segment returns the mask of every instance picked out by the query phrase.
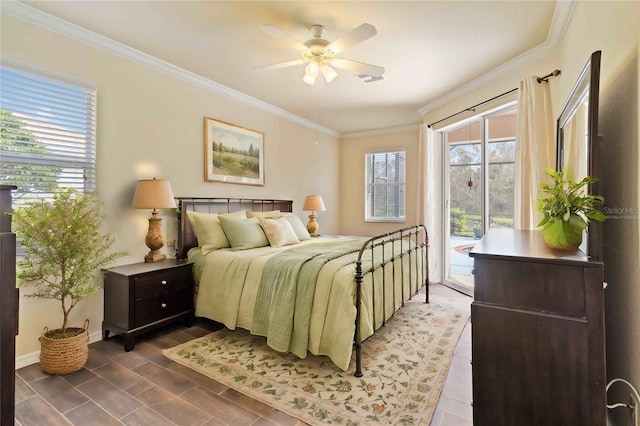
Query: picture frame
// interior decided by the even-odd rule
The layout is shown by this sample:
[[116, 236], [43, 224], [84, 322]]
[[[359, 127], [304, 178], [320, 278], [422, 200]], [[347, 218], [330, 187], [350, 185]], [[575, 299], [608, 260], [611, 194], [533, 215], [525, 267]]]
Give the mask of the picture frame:
[[216, 119], [205, 117], [204, 124], [205, 177], [206, 181], [259, 186], [264, 186], [265, 182], [264, 163], [264, 134], [260, 132]]

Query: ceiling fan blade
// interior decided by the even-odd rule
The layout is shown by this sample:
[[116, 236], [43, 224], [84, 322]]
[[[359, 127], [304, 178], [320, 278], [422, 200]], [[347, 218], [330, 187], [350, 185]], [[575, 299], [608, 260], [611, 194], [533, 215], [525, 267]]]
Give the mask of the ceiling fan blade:
[[332, 66], [354, 72], [356, 74], [367, 74], [376, 77], [382, 76], [386, 70], [382, 67], [350, 60], [338, 58], [333, 58], [330, 63]]
[[259, 72], [270, 71], [279, 69], [292, 66], [303, 64], [306, 62], [304, 59], [296, 59], [298, 60], [293, 60], [285, 62], [278, 63], [266, 66], [259, 67], [254, 69], [254, 72]]
[[292, 38], [292, 37], [275, 27], [269, 24], [262, 24], [261, 27], [262, 31], [271, 36], [277, 39], [283, 40], [288, 42], [292, 48], [297, 49], [295, 50], [303, 51], [307, 50], [307, 46], [306, 46], [301, 42]]
[[326, 47], [336, 55], [350, 47], [376, 35], [377, 31], [374, 26], [366, 23], [364, 23], [331, 43]]

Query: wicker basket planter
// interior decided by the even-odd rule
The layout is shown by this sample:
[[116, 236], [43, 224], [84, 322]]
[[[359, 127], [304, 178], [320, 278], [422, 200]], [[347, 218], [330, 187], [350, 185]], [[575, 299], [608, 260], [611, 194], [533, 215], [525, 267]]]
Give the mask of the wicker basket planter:
[[81, 369], [85, 366], [88, 359], [88, 348], [89, 336], [88, 332], [89, 324], [89, 320], [87, 319], [83, 328], [67, 328], [67, 331], [78, 331], [77, 335], [66, 338], [52, 338], [48, 336], [58, 330], [49, 331], [46, 326], [39, 340], [41, 344], [40, 363], [43, 372], [50, 374], [62, 375], [72, 373]]

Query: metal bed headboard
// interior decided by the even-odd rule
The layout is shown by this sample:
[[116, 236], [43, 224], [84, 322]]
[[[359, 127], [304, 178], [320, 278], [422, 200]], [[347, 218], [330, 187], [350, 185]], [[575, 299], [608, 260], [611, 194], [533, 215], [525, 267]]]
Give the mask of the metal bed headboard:
[[186, 214], [186, 211], [193, 211], [205, 213], [227, 213], [245, 210], [260, 212], [278, 210], [282, 212], [293, 212], [293, 200], [257, 199], [229, 198], [185, 197], [177, 197], [178, 205], [178, 229], [177, 258], [182, 259], [186, 258], [188, 250], [197, 246], [197, 240]]

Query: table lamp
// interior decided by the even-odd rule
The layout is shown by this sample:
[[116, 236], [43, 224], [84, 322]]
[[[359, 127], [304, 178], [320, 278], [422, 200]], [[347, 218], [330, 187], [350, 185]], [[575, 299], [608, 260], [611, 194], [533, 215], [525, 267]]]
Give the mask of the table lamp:
[[145, 262], [153, 262], [166, 259], [166, 255], [160, 253], [160, 249], [164, 246], [164, 238], [162, 228], [162, 218], [159, 217], [157, 209], [167, 209], [176, 207], [175, 201], [169, 180], [159, 180], [155, 179], [139, 179], [134, 195], [131, 207], [135, 209], [152, 209], [152, 216], [148, 219], [149, 223], [149, 227], [145, 239], [145, 243], [150, 250], [145, 257]]
[[303, 206], [303, 210], [312, 212], [309, 216], [309, 221], [307, 225], [307, 229], [311, 236], [314, 237], [318, 236], [318, 232], [319, 226], [316, 220], [317, 217], [315, 213], [317, 211], [325, 211], [326, 209], [323, 201], [321, 196], [317, 195], [311, 195], [307, 196], [305, 202]]

